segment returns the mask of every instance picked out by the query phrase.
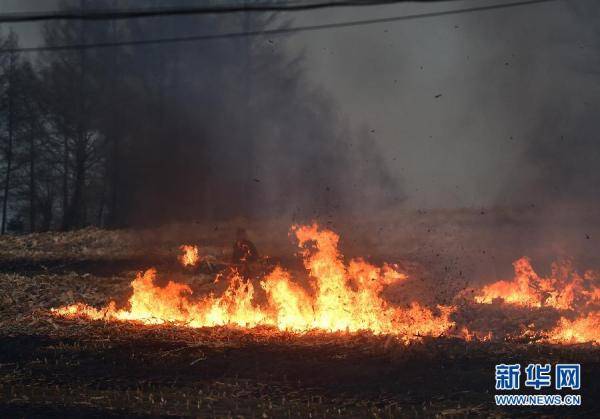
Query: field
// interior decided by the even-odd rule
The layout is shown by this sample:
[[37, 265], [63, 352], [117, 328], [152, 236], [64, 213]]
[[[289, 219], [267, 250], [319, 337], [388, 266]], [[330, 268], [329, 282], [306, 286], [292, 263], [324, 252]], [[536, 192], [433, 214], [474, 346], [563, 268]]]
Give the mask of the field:
[[[0, 245], [0, 417], [104, 417], [119, 416], [284, 417], [509, 416], [563, 415], [589, 417], [600, 417], [600, 350], [591, 344], [555, 345], [534, 341], [497, 339], [467, 342], [454, 337], [427, 337], [407, 344], [393, 337], [359, 333], [354, 334], [309, 332], [299, 335], [263, 328], [249, 329], [222, 327], [192, 329], [171, 325], [148, 326], [131, 323], [94, 321], [53, 317], [48, 309], [79, 301], [99, 307], [113, 299], [125, 305], [135, 272], [155, 265], [165, 278], [185, 281], [198, 293], [212, 290], [214, 273], [226, 266], [232, 226], [219, 226], [196, 231], [177, 226], [155, 231], [107, 231], [88, 229], [70, 233], [48, 233], [4, 238]], [[436, 216], [429, 214], [403, 232], [404, 239], [391, 240], [392, 233], [384, 231], [370, 239], [385, 243], [378, 247], [360, 240], [373, 226], [365, 227], [344, 244], [346, 254], [356, 255], [368, 248], [372, 260], [395, 258], [411, 274], [424, 278], [413, 286], [389, 292], [389, 299], [401, 302], [400, 292], [426, 301], [445, 302], [459, 285], [458, 277], [471, 284], [476, 273], [495, 269], [480, 261], [481, 253], [468, 257], [473, 248], [485, 247], [492, 227], [483, 223], [467, 228], [464, 213], [438, 223]], [[582, 364], [582, 407], [497, 408], [493, 403], [495, 363], [535, 363], [578, 362]], [[270, 226], [268, 239], [257, 237], [258, 227], [250, 230], [263, 253], [273, 255], [273, 262], [298, 270], [292, 246], [280, 244], [273, 237], [287, 230], [282, 226]], [[193, 273], [181, 271], [175, 260], [178, 245], [188, 242], [198, 243], [211, 262]], [[523, 323], [527, 313], [504, 311], [491, 307], [483, 311], [465, 311], [467, 317], [482, 316], [510, 328], [512, 323]], [[493, 224], [500, 236], [511, 236], [510, 229], [522, 228], [507, 220], [504, 228], [497, 228], [496, 217]], [[496, 253], [501, 263], [515, 256], [505, 246]], [[593, 255], [582, 251], [574, 255], [578, 260], [593, 261]], [[541, 254], [548, 250], [538, 243], [532, 250]], [[457, 243], [463, 243], [462, 259], [457, 258]], [[467, 237], [484, 237], [479, 242]]]

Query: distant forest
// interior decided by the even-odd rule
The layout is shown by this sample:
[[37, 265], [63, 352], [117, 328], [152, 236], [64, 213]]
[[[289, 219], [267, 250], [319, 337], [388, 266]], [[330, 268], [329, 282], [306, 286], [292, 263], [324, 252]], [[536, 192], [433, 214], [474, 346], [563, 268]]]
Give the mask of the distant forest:
[[[302, 56], [290, 57], [284, 48], [285, 38], [243, 37], [205, 41], [48, 50], [36, 53], [12, 51], [20, 47], [16, 33], [6, 31], [0, 34], [0, 174], [2, 212], [1, 233], [75, 229], [90, 225], [113, 228], [179, 221], [270, 216], [285, 214], [315, 218], [328, 217], [340, 211], [353, 211], [402, 199], [398, 186], [387, 174], [368, 130], [351, 134], [327, 94], [306, 80]], [[152, 18], [111, 21], [49, 21], [41, 24], [44, 46], [78, 45], [253, 30], [290, 24], [270, 14], [235, 14], [231, 15]], [[114, 6], [114, 1], [94, 1], [94, 9]], [[78, 2], [77, 7], [86, 7], [85, 2]]]

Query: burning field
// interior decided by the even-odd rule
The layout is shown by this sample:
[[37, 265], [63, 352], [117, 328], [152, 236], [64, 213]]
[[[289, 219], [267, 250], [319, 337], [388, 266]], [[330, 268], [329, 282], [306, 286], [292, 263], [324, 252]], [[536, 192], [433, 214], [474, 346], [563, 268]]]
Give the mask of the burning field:
[[[261, 306], [251, 277], [243, 277], [234, 266], [229, 274], [220, 274], [214, 281], [227, 281], [226, 289], [219, 297], [211, 293], [193, 302], [189, 297], [193, 291], [187, 285], [170, 281], [163, 287], [155, 286], [156, 270], [150, 269], [138, 274], [131, 284], [133, 292], [127, 309], [118, 309], [114, 300], [105, 307], [98, 309], [80, 303], [53, 309], [52, 313], [65, 317], [82, 316], [94, 320], [113, 320], [136, 321], [146, 324], [161, 324], [168, 323], [191, 327], [233, 326], [247, 328], [265, 326], [294, 333], [316, 330], [326, 332], [350, 332], [367, 331], [377, 334], [389, 334], [408, 340], [421, 336], [441, 336], [454, 324], [448, 318], [455, 308], [439, 306], [436, 314], [414, 301], [408, 308], [392, 307], [380, 295], [384, 286], [407, 280], [407, 276], [390, 265], [377, 267], [359, 259], [353, 259], [346, 266], [338, 250], [339, 236], [332, 231], [320, 229], [317, 223], [309, 226], [294, 226], [291, 231], [298, 241], [305, 269], [312, 279], [310, 290], [299, 285], [285, 269], [276, 266], [258, 282], [265, 295], [266, 304]], [[180, 260], [185, 267], [199, 262], [197, 248], [184, 244]]]
[[[163, 287], [156, 285], [157, 271], [153, 268], [140, 272], [131, 283], [132, 293], [125, 308], [119, 308], [114, 300], [101, 309], [78, 303], [51, 309], [52, 314], [68, 318], [81, 317], [93, 320], [138, 322], [144, 324], [168, 324], [195, 328], [221, 326], [248, 328], [263, 326], [284, 332], [303, 333], [312, 331], [331, 332], [367, 332], [393, 336], [405, 342], [428, 337], [450, 336], [470, 340], [507, 340], [534, 337], [538, 340], [560, 344], [589, 343], [595, 345], [600, 343], [600, 273], [586, 270], [581, 276], [568, 262], [553, 263], [550, 278], [540, 277], [534, 270], [529, 259], [524, 257], [514, 262], [514, 279], [497, 281], [478, 289], [468, 289], [458, 294], [453, 305], [439, 305], [432, 310], [413, 300], [406, 307], [390, 305], [381, 295], [383, 288], [413, 279], [394, 265], [374, 266], [361, 258], [351, 259], [346, 265], [338, 248], [339, 237], [335, 232], [312, 225], [292, 226], [291, 233], [297, 240], [304, 267], [309, 278], [310, 287], [302, 287], [289, 271], [277, 265], [257, 280], [261, 289], [256, 288], [251, 275], [242, 275], [237, 266], [216, 275], [213, 282], [226, 281], [226, 290], [219, 295], [211, 293], [192, 300], [192, 289], [187, 284], [170, 281]], [[540, 318], [510, 335], [494, 329], [474, 331], [468, 320], [461, 321], [461, 311], [482, 304], [493, 304], [520, 307], [541, 312], [544, 308], [556, 311], [561, 316], [554, 326], [548, 329], [543, 327], [545, 314], [540, 314]], [[198, 247], [191, 245], [181, 245], [178, 259], [184, 267], [193, 268], [201, 262]], [[260, 303], [259, 289], [264, 293], [264, 304]]]
[[[253, 244], [244, 244], [246, 253], [233, 262], [226, 242], [164, 242], [153, 253], [142, 247], [126, 233], [91, 230], [67, 234], [48, 233], [2, 244], [14, 250], [2, 260], [2, 350], [0, 365], [2, 403], [0, 411], [6, 415], [134, 415], [155, 414], [235, 416], [314, 416], [515, 415], [514, 411], [493, 406], [494, 364], [510, 362], [533, 363], [577, 362], [583, 364], [583, 405], [577, 413], [598, 414], [598, 387], [593, 379], [600, 370], [600, 271], [578, 269], [568, 258], [555, 261], [545, 275], [534, 270], [535, 261], [525, 256], [514, 261], [511, 276], [464, 283], [454, 271], [436, 283], [436, 273], [404, 259], [386, 262], [370, 255], [347, 257], [342, 252], [343, 237], [331, 228], [313, 223], [290, 227], [288, 240], [295, 248], [295, 255], [253, 256]], [[551, 408], [530, 408], [525, 414], [552, 413]]]

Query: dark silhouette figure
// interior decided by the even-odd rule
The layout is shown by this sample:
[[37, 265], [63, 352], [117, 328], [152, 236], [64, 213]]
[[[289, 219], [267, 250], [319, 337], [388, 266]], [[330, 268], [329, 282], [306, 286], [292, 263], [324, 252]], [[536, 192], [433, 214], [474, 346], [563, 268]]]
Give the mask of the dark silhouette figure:
[[252, 270], [251, 268], [259, 258], [256, 246], [248, 239], [246, 230], [242, 228], [238, 228], [236, 232], [236, 241], [234, 242], [232, 256], [232, 263], [237, 266], [237, 272], [243, 277], [248, 280], [252, 278]]
[[233, 246], [232, 259], [232, 263], [237, 264], [246, 264], [249, 262], [253, 262], [257, 261], [259, 257], [258, 252], [255, 245], [248, 239], [246, 230], [242, 228], [238, 228], [236, 232], [236, 240]]

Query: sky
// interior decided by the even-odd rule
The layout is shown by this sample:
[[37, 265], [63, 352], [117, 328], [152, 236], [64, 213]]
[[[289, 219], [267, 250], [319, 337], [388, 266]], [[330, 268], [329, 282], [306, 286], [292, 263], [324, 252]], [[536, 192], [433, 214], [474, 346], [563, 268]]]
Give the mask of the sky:
[[[600, 123], [590, 116], [599, 105], [597, 12], [599, 8], [594, 0], [564, 0], [497, 10], [299, 33], [284, 38], [272, 37], [275, 47], [286, 48], [290, 55], [303, 54], [307, 77], [331, 97], [341, 121], [349, 127], [349, 135], [367, 131], [381, 151], [383, 164], [405, 189], [406, 205], [415, 208], [444, 207], [477, 207], [504, 204], [508, 197], [528, 195], [530, 188], [522, 185], [538, 183], [548, 169], [531, 157], [547, 136], [550, 143], [564, 137], [593, 133]], [[360, 20], [499, 3], [487, 1], [452, 1], [427, 5], [418, 4], [318, 10], [284, 15], [282, 19], [292, 18], [291, 26]], [[53, 1], [3, 0], [0, 12], [51, 10], [55, 8]], [[39, 24], [13, 24], [23, 46], [40, 45]]]

